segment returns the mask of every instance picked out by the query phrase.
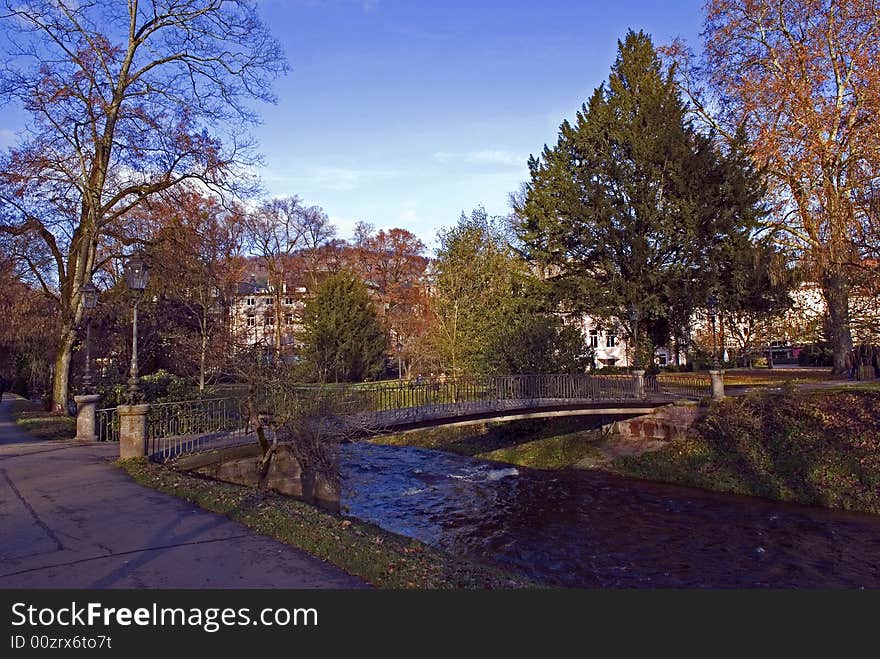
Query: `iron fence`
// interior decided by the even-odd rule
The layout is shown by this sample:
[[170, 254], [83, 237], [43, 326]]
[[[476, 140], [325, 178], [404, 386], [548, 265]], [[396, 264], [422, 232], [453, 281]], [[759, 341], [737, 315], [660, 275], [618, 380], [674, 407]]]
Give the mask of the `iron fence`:
[[248, 418], [241, 400], [234, 398], [207, 399], [151, 404], [147, 414], [146, 425], [147, 453], [152, 460], [164, 461], [182, 453], [201, 450], [209, 445], [218, 445], [222, 442], [233, 443], [248, 433]]
[[119, 418], [116, 407], [96, 410], [96, 416], [95, 420], [96, 426], [96, 434], [99, 441], [104, 441], [119, 442]]
[[711, 379], [697, 375], [665, 374], [646, 378], [646, 394], [650, 397], [680, 398], [699, 399], [712, 395]]
[[[366, 424], [374, 424], [380, 426], [436, 416], [462, 415], [516, 408], [544, 407], [567, 402], [581, 402], [635, 400], [637, 396], [634, 378], [629, 375], [607, 375], [578, 374], [574, 375], [526, 375], [446, 378], [442, 377], [420, 380], [351, 385], [333, 385], [321, 388], [334, 398], [334, 405], [345, 414]], [[316, 387], [302, 387], [301, 391], [314, 391]]]

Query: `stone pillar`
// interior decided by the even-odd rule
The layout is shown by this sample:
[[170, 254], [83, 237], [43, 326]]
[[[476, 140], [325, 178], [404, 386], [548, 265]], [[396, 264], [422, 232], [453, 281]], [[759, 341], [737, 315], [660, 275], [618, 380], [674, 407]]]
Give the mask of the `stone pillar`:
[[709, 372], [711, 377], [712, 397], [715, 400], [720, 400], [725, 398], [724, 383], [724, 371], [722, 370], [711, 369]]
[[635, 398], [641, 400], [645, 398], [645, 378], [644, 380], [645, 370], [641, 369], [631, 371], [634, 382], [634, 386]]
[[100, 399], [100, 395], [87, 395], [75, 396], [74, 400], [77, 406], [76, 429], [77, 431], [75, 439], [81, 441], [97, 441], [96, 424], [96, 412], [97, 404]]
[[119, 405], [117, 411], [119, 418], [119, 431], [120, 459], [146, 456], [146, 417], [149, 407], [147, 403], [137, 405]]

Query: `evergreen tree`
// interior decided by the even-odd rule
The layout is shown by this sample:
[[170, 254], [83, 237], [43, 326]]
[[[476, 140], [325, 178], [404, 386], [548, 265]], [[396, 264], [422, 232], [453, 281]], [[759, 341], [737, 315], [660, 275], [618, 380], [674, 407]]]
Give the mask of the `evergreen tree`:
[[314, 296], [306, 302], [303, 319], [304, 333], [304, 357], [313, 377], [321, 381], [347, 382], [374, 379], [383, 372], [386, 349], [386, 333], [380, 322], [366, 286], [350, 273], [344, 271], [328, 277], [318, 288]]
[[585, 353], [585, 338], [577, 327], [563, 323], [558, 315], [544, 313], [527, 308], [527, 301], [523, 299], [521, 307], [504, 323], [500, 324], [487, 339], [484, 355], [485, 370], [493, 374], [504, 375], [515, 374], [566, 373], [582, 373], [586, 371], [589, 361]]
[[519, 220], [517, 231], [529, 257], [543, 264], [550, 274], [556, 296], [573, 311], [585, 311], [599, 317], [625, 319], [636, 313], [640, 341], [663, 342], [688, 322], [695, 306], [702, 306], [711, 290], [726, 288], [734, 263], [729, 256], [751, 250], [750, 233], [762, 211], [760, 178], [748, 165], [739, 144], [722, 154], [710, 136], [696, 132], [686, 117], [686, 107], [677, 93], [671, 72], [664, 70], [649, 35], [630, 31], [622, 41], [607, 84], [596, 89], [573, 123], [563, 122], [556, 147], [545, 147], [541, 158], [529, 158], [531, 179], [516, 207]]

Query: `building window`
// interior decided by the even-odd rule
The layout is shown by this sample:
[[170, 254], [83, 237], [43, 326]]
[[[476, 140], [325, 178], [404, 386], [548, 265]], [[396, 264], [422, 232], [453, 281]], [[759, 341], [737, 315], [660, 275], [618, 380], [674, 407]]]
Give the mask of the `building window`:
[[264, 303], [267, 305], [271, 305], [274, 303], [274, 299], [272, 297], [268, 297], [264, 299]]
[[294, 323], [294, 318], [293, 314], [285, 314], [285, 318], [284, 316], [286, 326], [287, 325], [293, 325]]
[[294, 304], [294, 300], [290, 297], [285, 297], [287, 298], [284, 298], [283, 304], [289, 306]]
[[247, 326], [252, 327], [256, 326], [255, 316], [252, 314], [248, 314], [247, 319]]
[[589, 333], [589, 344], [591, 348], [598, 348], [599, 343], [598, 340], [598, 330], [592, 329]]
[[251, 306], [255, 305], [255, 298], [251, 297], [248, 297], [246, 300], [246, 304], [249, 306]]
[[611, 348], [616, 346], [616, 335], [613, 333], [608, 333], [606, 336], [606, 347]]
[[264, 322], [265, 326], [272, 326], [273, 324], [274, 319], [272, 315], [267, 313], [264, 317]]

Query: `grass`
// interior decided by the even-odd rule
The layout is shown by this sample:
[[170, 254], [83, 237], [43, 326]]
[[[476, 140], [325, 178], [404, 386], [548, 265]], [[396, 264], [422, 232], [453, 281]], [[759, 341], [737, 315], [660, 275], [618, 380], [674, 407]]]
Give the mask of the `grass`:
[[12, 401], [10, 408], [12, 416], [19, 428], [36, 438], [42, 440], [51, 440], [72, 439], [76, 434], [76, 421], [74, 417], [52, 415], [41, 404], [25, 399], [17, 399]]
[[706, 418], [696, 424], [687, 438], [675, 441], [657, 452], [619, 458], [603, 468], [622, 475], [812, 505], [880, 514], [880, 396], [876, 385], [869, 388], [811, 391], [756, 392], [714, 404]]
[[725, 370], [724, 375], [725, 386], [777, 386], [788, 382], [799, 383], [820, 381], [836, 379], [836, 376], [832, 376], [829, 368], [820, 367], [802, 368], [787, 368], [785, 364], [772, 368], [738, 368]]
[[325, 512], [302, 502], [270, 492], [260, 492], [252, 488], [215, 481], [178, 472], [150, 463], [144, 457], [117, 463], [139, 483], [173, 495], [239, 522], [259, 533], [299, 548], [329, 562], [379, 588], [410, 589], [502, 589], [536, 587], [534, 583], [494, 568], [451, 556], [411, 539], [388, 532], [373, 525]]
[[586, 459], [594, 460], [599, 457], [604, 438], [598, 427], [600, 423], [591, 418], [587, 420], [581, 417], [564, 417], [559, 419], [517, 421], [431, 429], [404, 434], [381, 437], [371, 440], [377, 443], [400, 446], [413, 446], [441, 450], [466, 456], [543, 469], [555, 469], [573, 466]]

